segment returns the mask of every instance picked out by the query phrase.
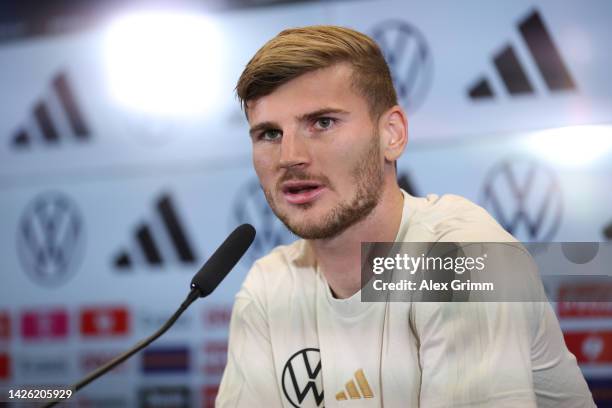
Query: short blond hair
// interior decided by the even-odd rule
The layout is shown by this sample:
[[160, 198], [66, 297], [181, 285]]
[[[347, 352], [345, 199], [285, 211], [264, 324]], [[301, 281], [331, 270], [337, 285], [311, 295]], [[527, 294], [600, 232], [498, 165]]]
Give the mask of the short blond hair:
[[248, 116], [247, 103], [272, 93], [278, 87], [303, 74], [342, 62], [348, 62], [352, 67], [352, 85], [357, 92], [366, 98], [372, 118], [377, 118], [386, 110], [397, 104], [397, 98], [389, 68], [380, 49], [373, 39], [359, 32], [345, 27], [321, 25], [283, 30], [258, 50], [246, 66], [237, 83], [236, 92], [242, 108]]

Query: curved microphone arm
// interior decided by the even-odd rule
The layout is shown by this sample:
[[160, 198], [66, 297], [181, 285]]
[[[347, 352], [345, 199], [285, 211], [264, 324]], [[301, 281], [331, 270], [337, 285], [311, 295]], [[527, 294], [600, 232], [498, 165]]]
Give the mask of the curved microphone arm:
[[[215, 289], [237, 263], [251, 245], [256, 235], [255, 229], [250, 224], [242, 224], [232, 232], [194, 276], [190, 285], [191, 291], [178, 309], [166, 322], [160, 329], [147, 338], [141, 341], [125, 352], [98, 368], [70, 387], [74, 394], [79, 390], [129, 358], [133, 355], [147, 346], [166, 332], [195, 300], [200, 297], [205, 297], [212, 293]], [[45, 408], [52, 407], [59, 403], [68, 401], [58, 398], [44, 405]]]
[[[99, 367], [93, 371], [76, 383], [70, 386], [70, 390], [72, 390], [73, 394], [93, 381], [123, 362], [139, 351], [146, 347], [166, 332], [177, 320], [182, 314], [195, 300], [201, 296], [200, 291], [194, 288], [190, 292], [186, 299], [172, 316], [154, 333], [150, 336], [136, 344], [132, 348]], [[67, 402], [68, 400], [58, 398], [44, 405], [43, 408], [50, 408], [61, 402]]]

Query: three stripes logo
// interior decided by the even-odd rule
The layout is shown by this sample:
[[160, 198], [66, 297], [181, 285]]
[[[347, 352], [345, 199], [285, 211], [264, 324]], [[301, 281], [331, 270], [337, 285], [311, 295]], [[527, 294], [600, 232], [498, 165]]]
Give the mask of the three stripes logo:
[[19, 128], [10, 140], [11, 148], [18, 150], [22, 150], [35, 143], [41, 142], [48, 146], [57, 145], [61, 138], [67, 137], [78, 142], [88, 142], [91, 138], [91, 133], [78, 105], [67, 76], [66, 72], [60, 72], [51, 80], [51, 93], [35, 103], [32, 114], [32, 118]]
[[[575, 91], [577, 87], [556, 46], [547, 28], [538, 11], [532, 11], [528, 16], [518, 23], [517, 28], [535, 64], [549, 91], [553, 92], [566, 91]], [[512, 96], [535, 94], [535, 89], [524, 68], [512, 44], [507, 44], [497, 53], [493, 57], [493, 63], [507, 92]], [[468, 97], [473, 100], [483, 100], [495, 98], [494, 90], [486, 77], [482, 75], [468, 90]]]
[[114, 264], [117, 269], [124, 270], [130, 269], [135, 264], [143, 264], [151, 266], [161, 266], [167, 262], [178, 262], [187, 264], [195, 262], [197, 257], [193, 249], [173, 203], [170, 195], [164, 194], [156, 201], [156, 211], [153, 216], [148, 222], [137, 225], [134, 235], [134, 242], [130, 248], [122, 250], [114, 259]]
[[363, 369], [360, 369], [355, 372], [354, 377], [345, 384], [345, 389], [337, 393], [335, 397], [337, 401], [345, 401], [349, 399], [347, 398], [354, 399], [363, 399], [361, 398], [369, 399], [374, 397], [373, 392], [368, 382]]

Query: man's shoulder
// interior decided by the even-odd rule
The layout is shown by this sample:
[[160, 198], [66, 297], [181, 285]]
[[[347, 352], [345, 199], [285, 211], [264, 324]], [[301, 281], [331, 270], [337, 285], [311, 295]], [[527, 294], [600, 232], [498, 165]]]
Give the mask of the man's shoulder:
[[277, 246], [266, 255], [256, 260], [250, 270], [242, 287], [254, 292], [268, 292], [277, 290], [287, 286], [297, 279], [306, 279], [308, 275], [315, 275], [304, 273], [300, 269], [305, 269], [312, 268], [313, 263], [310, 257], [310, 252], [306, 241], [302, 240], [298, 240], [290, 244]]
[[421, 214], [442, 214], [452, 212], [460, 209], [462, 213], [477, 212], [482, 211], [486, 214], [485, 210], [470, 200], [462, 196], [454, 194], [446, 194], [440, 195], [431, 193], [423, 197], [408, 196], [409, 201], [409, 205], [419, 212]]
[[306, 249], [306, 240], [299, 239], [289, 244], [277, 246], [268, 253], [254, 262], [253, 267], [265, 271], [273, 270], [279, 267], [286, 267], [293, 263], [298, 259], [304, 256]]
[[406, 229], [405, 240], [415, 240], [415, 232], [422, 236], [421, 240], [425, 241], [429, 240], [434, 241], [442, 240], [449, 241], [477, 241], [490, 242], [515, 241], [515, 238], [502, 228], [499, 224], [485, 209], [466, 198], [455, 194], [445, 194], [440, 196], [435, 194], [430, 194], [424, 197], [409, 197], [408, 206], [410, 213], [408, 221], [410, 228]]

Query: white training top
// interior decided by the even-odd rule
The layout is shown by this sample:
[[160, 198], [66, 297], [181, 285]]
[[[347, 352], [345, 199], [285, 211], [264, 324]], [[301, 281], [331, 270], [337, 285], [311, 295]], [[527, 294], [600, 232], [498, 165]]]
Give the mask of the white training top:
[[[308, 242], [302, 240], [277, 248], [254, 264], [235, 300], [230, 327], [228, 359], [216, 402], [217, 407], [466, 407], [595, 407], [591, 395], [574, 357], [566, 348], [558, 322], [550, 305], [546, 302], [460, 303], [361, 302], [360, 292], [347, 299], [335, 299], [324, 277], [318, 270]], [[506, 242], [515, 240], [496, 223], [485, 210], [465, 199], [454, 195], [413, 197], [404, 192], [404, 208], [396, 242]]]

